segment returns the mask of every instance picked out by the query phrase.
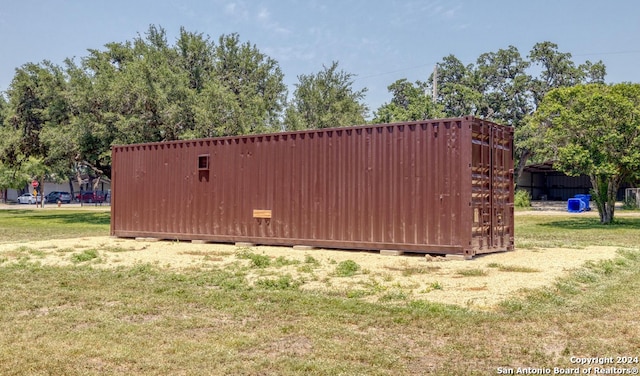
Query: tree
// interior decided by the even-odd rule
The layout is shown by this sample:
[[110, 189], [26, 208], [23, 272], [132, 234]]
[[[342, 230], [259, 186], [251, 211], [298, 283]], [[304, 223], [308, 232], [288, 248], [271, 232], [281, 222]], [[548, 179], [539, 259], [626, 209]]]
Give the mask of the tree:
[[[279, 130], [281, 114], [286, 102], [286, 86], [284, 82], [284, 76], [275, 60], [260, 52], [258, 48], [248, 42], [240, 43], [239, 34], [222, 35], [214, 51], [214, 88], [209, 88], [208, 97], [224, 88], [229, 92], [236, 103], [237, 111], [226, 111], [221, 114], [226, 120], [224, 127], [218, 129], [217, 136], [223, 136], [256, 133]], [[226, 98], [227, 93], [220, 93]]]
[[[6, 107], [4, 125], [0, 130], [0, 160], [5, 168], [13, 170], [14, 179], [9, 183], [14, 184], [25, 178], [19, 178], [24, 172], [31, 173], [31, 177], [43, 181], [45, 177], [51, 180], [62, 180], [66, 178], [66, 174], [73, 152], [73, 145], [65, 136], [69, 129], [68, 103], [64, 94], [66, 87], [66, 78], [62, 69], [44, 60], [41, 64], [28, 63], [17, 69], [8, 91], [9, 101]], [[44, 193], [44, 183], [40, 187]]]
[[589, 176], [592, 184], [594, 197], [600, 217], [600, 222], [604, 224], [611, 223], [614, 217], [616, 195], [620, 184], [626, 180], [640, 176], [640, 84], [623, 83], [609, 86], [601, 84], [582, 84], [571, 87], [553, 89], [544, 97], [533, 118], [539, 133], [544, 141], [541, 151], [548, 157], [555, 160], [555, 167], [569, 175], [585, 174]]
[[506, 49], [501, 49], [496, 52], [484, 53], [478, 58], [475, 73], [477, 85], [483, 94], [479, 107], [478, 115], [490, 120], [514, 126], [519, 127], [525, 117], [532, 112], [531, 97], [529, 90], [531, 78], [526, 72], [530, 64], [522, 58], [517, 48], [510, 46]]
[[[606, 72], [605, 66], [601, 61], [594, 63], [588, 61], [578, 66], [572, 61], [570, 53], [559, 52], [557, 44], [549, 42], [542, 42], [534, 45], [528, 56], [528, 60], [523, 58], [514, 46], [480, 55], [475, 64], [465, 65], [453, 55], [446, 56], [437, 66], [437, 103], [443, 106], [445, 116], [452, 117], [472, 115], [514, 127], [515, 146], [517, 167], [515, 173], [516, 181], [527, 163], [535, 156], [535, 149], [530, 146], [539, 142], [529, 138], [537, 136], [536, 131], [529, 126], [528, 118], [535, 110], [546, 93], [555, 88], [575, 85], [581, 83], [603, 83]], [[532, 65], [538, 73], [532, 76], [529, 72]], [[433, 90], [433, 74], [429, 80], [430, 89]]]
[[[453, 55], [447, 55], [437, 66], [436, 72], [437, 84], [437, 103], [442, 105], [446, 116], [451, 117], [457, 117], [469, 115], [478, 115], [482, 95], [475, 76], [475, 69], [473, 64], [465, 65]], [[433, 73], [428, 81], [433, 83]]]
[[389, 92], [393, 94], [392, 101], [383, 105], [376, 111], [373, 121], [375, 123], [387, 123], [409, 121], [430, 119], [443, 116], [442, 108], [434, 103], [432, 97], [426, 93], [427, 88], [427, 84], [417, 81], [413, 84], [404, 79], [399, 79], [388, 87]]
[[[532, 109], [536, 109], [549, 91], [556, 88], [573, 86], [582, 83], [603, 83], [606, 72], [604, 64], [600, 61], [594, 64], [588, 61], [577, 67], [571, 59], [571, 54], [559, 52], [557, 44], [546, 41], [534, 45], [529, 55], [530, 62], [541, 69], [540, 75], [531, 79], [530, 89], [533, 99]], [[515, 148], [517, 160], [516, 177], [520, 176], [529, 159], [535, 156], [535, 149], [528, 146], [532, 143], [539, 143], [535, 139], [537, 135], [534, 124], [534, 130], [526, 125], [515, 129]], [[534, 140], [529, 139], [534, 136]]]
[[300, 75], [293, 96], [285, 115], [285, 128], [289, 130], [304, 129], [319, 129], [323, 128], [364, 124], [368, 109], [362, 101], [367, 88], [354, 91], [353, 84], [354, 75], [338, 69], [338, 62], [334, 61], [329, 67], [323, 66], [323, 70], [314, 75]]
[[0, 128], [2, 127], [4, 123], [5, 113], [7, 105], [6, 99], [5, 98], [2, 92], [0, 92]]

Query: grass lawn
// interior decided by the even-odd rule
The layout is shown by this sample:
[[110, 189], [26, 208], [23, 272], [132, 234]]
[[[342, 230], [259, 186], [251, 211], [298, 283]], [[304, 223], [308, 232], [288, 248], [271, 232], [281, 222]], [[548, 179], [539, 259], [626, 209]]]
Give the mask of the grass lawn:
[[18, 209], [0, 210], [0, 243], [15, 242], [42, 239], [51, 239], [70, 238], [88, 236], [104, 236], [109, 234], [110, 218], [110, 212], [103, 210], [88, 209], [66, 210], [46, 209], [42, 210], [26, 209]]
[[[131, 374], [136, 375], [341, 375], [493, 375], [520, 367], [545, 368], [576, 368], [570, 357], [640, 356], [640, 328], [638, 324], [640, 277], [640, 218], [621, 218], [618, 225], [601, 226], [585, 217], [516, 215], [516, 235], [519, 246], [529, 247], [605, 245], [621, 247], [618, 258], [588, 265], [548, 288], [530, 291], [527, 298], [506, 300], [494, 312], [482, 312], [420, 300], [368, 303], [360, 299], [299, 290], [286, 275], [260, 286], [249, 286], [241, 270], [234, 268], [179, 273], [160, 270], [148, 263], [108, 270], [82, 264], [70, 267], [50, 267], [37, 264], [37, 259], [16, 263], [0, 262], [0, 375], [48, 374], [55, 375]], [[108, 234], [109, 213], [84, 211], [9, 211], [0, 211], [0, 235], [3, 242], [26, 240]]]

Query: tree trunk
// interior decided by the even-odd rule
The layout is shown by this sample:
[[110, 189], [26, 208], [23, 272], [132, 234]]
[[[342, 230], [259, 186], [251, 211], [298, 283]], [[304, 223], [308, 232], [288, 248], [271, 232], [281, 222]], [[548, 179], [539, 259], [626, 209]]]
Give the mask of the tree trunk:
[[531, 154], [530, 150], [526, 149], [525, 149], [520, 153], [520, 157], [518, 161], [518, 165], [516, 169], [516, 174], [514, 178], [514, 182], [517, 187], [517, 183], [520, 177], [521, 175], [522, 177], [523, 170]]
[[[44, 198], [45, 192], [45, 186], [44, 177], [43, 175], [40, 179], [40, 193], [41, 197], [40, 206], [42, 208], [44, 208], [45, 200], [45, 196]], [[36, 208], [38, 204], [37, 201], [37, 195], [36, 197]]]
[[72, 201], [75, 195], [74, 189], [73, 182], [72, 178], [69, 178], [68, 180], [71, 196]]
[[618, 189], [622, 180], [621, 176], [590, 175], [590, 179], [592, 184], [594, 197], [598, 211], [601, 224], [611, 224], [614, 218], [616, 197]]

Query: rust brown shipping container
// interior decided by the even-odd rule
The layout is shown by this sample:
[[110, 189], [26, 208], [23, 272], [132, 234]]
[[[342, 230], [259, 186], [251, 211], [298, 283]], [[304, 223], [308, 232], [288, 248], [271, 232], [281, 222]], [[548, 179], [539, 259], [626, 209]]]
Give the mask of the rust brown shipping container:
[[513, 134], [511, 128], [471, 117], [281, 133], [117, 146], [112, 147], [112, 211], [111, 234], [120, 237], [144, 237], [221, 242], [247, 242], [269, 245], [304, 245], [329, 248], [375, 250], [396, 250], [421, 253], [459, 254], [467, 256], [483, 253], [512, 250], [514, 242], [513, 189]]

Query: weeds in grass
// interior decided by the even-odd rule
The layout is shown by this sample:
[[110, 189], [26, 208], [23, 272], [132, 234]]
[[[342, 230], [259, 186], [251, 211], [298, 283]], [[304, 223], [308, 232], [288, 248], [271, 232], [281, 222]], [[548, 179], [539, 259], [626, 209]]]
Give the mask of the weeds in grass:
[[407, 263], [403, 263], [399, 266], [385, 266], [386, 269], [394, 271], [400, 271], [403, 276], [410, 276], [415, 275], [428, 274], [441, 269], [441, 266], [431, 266], [433, 265], [425, 266], [418, 266], [410, 265]]
[[108, 246], [104, 247], [104, 246], [100, 248], [102, 249], [100, 250], [111, 253], [118, 253], [135, 251], [135, 248], [133, 247], [126, 248], [118, 246]]
[[487, 272], [486, 271], [482, 269], [477, 268], [475, 269], [467, 269], [458, 271], [456, 274], [463, 276], [468, 277], [487, 276]]
[[380, 282], [376, 279], [374, 277], [370, 276], [368, 280], [360, 282], [366, 289], [370, 294], [377, 294], [385, 291], [389, 288], [387, 286]]
[[178, 254], [197, 256], [211, 257], [212, 256], [229, 256], [234, 254], [236, 252], [230, 251], [205, 251], [193, 250], [189, 250], [187, 251], [178, 252], [180, 253]]
[[308, 264], [304, 264], [304, 265], [299, 266], [296, 270], [301, 273], [313, 273], [314, 269], [313, 265]]
[[[394, 283], [389, 287], [387, 274], [365, 276], [369, 284], [359, 284], [359, 279], [337, 281], [332, 274], [334, 291], [307, 291], [297, 287], [305, 281], [294, 276], [255, 277], [265, 270], [250, 270], [241, 259], [228, 266], [175, 274], [150, 263], [105, 270], [88, 266], [56, 267], [30, 262], [3, 264], [0, 276], [1, 315], [0, 330], [0, 374], [199, 374], [370, 374], [375, 375], [428, 374], [441, 375], [488, 374], [503, 366], [571, 367], [570, 357], [585, 354], [632, 353], [637, 350], [637, 314], [639, 307], [635, 292], [640, 288], [640, 250], [620, 250], [618, 259], [590, 264], [548, 288], [525, 291], [526, 298], [506, 300], [497, 310], [481, 312], [462, 307], [414, 299], [409, 287]], [[610, 238], [619, 248], [630, 242], [637, 248], [638, 229], [626, 228], [620, 245]], [[570, 243], [581, 229], [564, 229], [556, 234], [559, 243]], [[609, 226], [580, 233], [592, 238], [612, 230]], [[423, 274], [431, 271], [406, 265], [407, 274]], [[320, 267], [320, 263], [305, 261], [295, 269]], [[32, 257], [28, 250], [12, 251], [16, 257]], [[356, 286], [335, 292], [343, 282], [352, 282]], [[444, 289], [436, 280], [425, 291]], [[13, 261], [14, 257], [3, 251], [0, 256]], [[488, 272], [494, 274], [501, 265], [496, 263]], [[328, 264], [323, 257], [322, 268], [336, 269]], [[480, 302], [467, 301], [469, 308]], [[536, 230], [544, 219], [536, 219]], [[581, 280], [580, 272], [590, 276]]]
[[37, 257], [42, 258], [46, 257], [46, 253], [47, 254], [45, 251], [34, 249], [30, 249], [29, 252], [29, 254]]
[[354, 299], [358, 299], [375, 294], [371, 290], [357, 289], [353, 290], [351, 290], [347, 291], [346, 296], [347, 298]]
[[79, 253], [71, 255], [71, 261], [74, 263], [78, 263], [85, 262], [99, 258], [98, 251], [94, 249], [89, 249]]
[[320, 264], [320, 263], [317, 259], [312, 256], [306, 254], [304, 262], [306, 264], [310, 264], [315, 266], [319, 266]]
[[46, 255], [46, 253], [26, 246], [22, 246], [8, 251], [2, 252], [8, 262], [9, 259], [15, 259], [19, 262], [25, 263], [31, 259], [31, 256], [34, 256], [42, 258]]
[[394, 278], [393, 274], [389, 273], [382, 273], [380, 275], [385, 282], [390, 282], [394, 280]]
[[312, 273], [315, 269], [320, 267], [320, 261], [319, 261], [315, 258], [309, 255], [305, 256], [304, 264], [300, 266], [297, 268], [298, 272], [305, 273]]
[[517, 208], [527, 208], [531, 207], [531, 195], [528, 191], [521, 189], [520, 189], [515, 192], [514, 199], [514, 206]]
[[282, 267], [290, 265], [297, 265], [301, 263], [299, 260], [295, 260], [287, 259], [287, 258], [283, 256], [278, 256], [274, 261], [272, 266], [279, 267], [277, 268]]
[[428, 293], [434, 290], [443, 290], [443, 287], [441, 283], [437, 281], [433, 281], [435, 282], [430, 283], [426, 289], [420, 292], [424, 293]]
[[407, 293], [401, 290], [395, 290], [384, 293], [378, 300], [380, 302], [386, 302], [402, 300], [403, 301], [408, 299], [408, 297]]
[[340, 262], [337, 266], [335, 270], [335, 275], [339, 277], [349, 277], [354, 275], [362, 268], [355, 261], [351, 260], [347, 260]]
[[261, 279], [256, 281], [255, 284], [258, 287], [274, 290], [286, 290], [297, 289], [301, 285], [301, 281], [295, 281], [290, 274], [285, 274], [287, 275], [282, 275], [274, 279]]
[[253, 253], [250, 248], [242, 248], [236, 253], [236, 257], [240, 259], [246, 259], [251, 261], [251, 267], [258, 268], [267, 268], [271, 263], [271, 259], [266, 255], [261, 255]]
[[[629, 268], [632, 262], [638, 262], [640, 259], [634, 259], [640, 255], [640, 252], [630, 251], [624, 252], [619, 252], [620, 256], [612, 260], [601, 260], [597, 262], [589, 261], [581, 268], [575, 271], [569, 276], [558, 281], [552, 286], [528, 291], [523, 299], [514, 298], [503, 301], [499, 306], [503, 311], [511, 313], [529, 311], [537, 309], [548, 309], [549, 306], [560, 307], [566, 307], [569, 298], [589, 290], [589, 286], [592, 286], [608, 279], [615, 275], [618, 271]], [[602, 304], [608, 304], [600, 296], [597, 301]]]
[[534, 268], [522, 266], [509, 265], [505, 265], [493, 262], [486, 265], [491, 268], [495, 268], [503, 272], [510, 272], [529, 273], [533, 273], [540, 272], [540, 270]]

